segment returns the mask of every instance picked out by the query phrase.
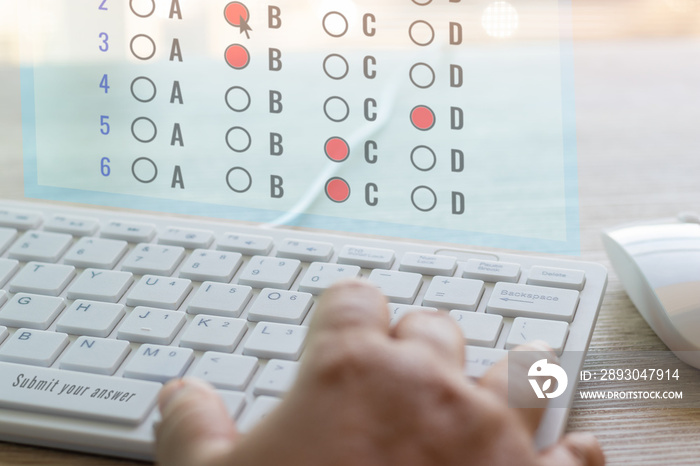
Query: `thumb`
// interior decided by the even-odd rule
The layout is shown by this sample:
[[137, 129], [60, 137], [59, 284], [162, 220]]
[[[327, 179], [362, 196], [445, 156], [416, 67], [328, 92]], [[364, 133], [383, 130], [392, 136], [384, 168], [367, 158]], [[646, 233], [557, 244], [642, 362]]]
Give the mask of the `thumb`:
[[230, 455], [234, 448], [238, 434], [223, 402], [210, 385], [197, 379], [181, 379], [171, 381], [162, 388], [159, 398], [159, 405], [162, 419], [156, 429], [156, 454], [159, 464], [166, 466], [200, 465], [204, 466], [218, 464], [221, 460]]

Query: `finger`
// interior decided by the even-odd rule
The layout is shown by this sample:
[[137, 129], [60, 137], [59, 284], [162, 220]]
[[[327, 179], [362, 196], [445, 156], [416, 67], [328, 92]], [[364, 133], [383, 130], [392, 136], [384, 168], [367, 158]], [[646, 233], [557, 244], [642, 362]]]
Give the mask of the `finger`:
[[162, 418], [156, 429], [156, 454], [160, 464], [169, 466], [202, 465], [213, 465], [220, 461], [231, 453], [235, 444], [237, 433], [235, 426], [227, 414], [227, 410], [221, 399], [209, 385], [197, 379], [183, 379], [169, 382], [161, 391], [159, 398], [159, 406]]
[[586, 433], [572, 433], [566, 435], [560, 442], [543, 452], [541, 456], [541, 462], [542, 466], [603, 466], [605, 463], [605, 458], [602, 450], [597, 440], [593, 435]]
[[386, 334], [389, 328], [390, 321], [386, 298], [376, 287], [367, 282], [358, 280], [347, 280], [335, 284], [325, 291], [321, 297], [313, 319], [310, 326], [309, 339], [313, 339], [313, 335], [324, 330], [341, 331], [360, 329], [374, 329]]
[[464, 349], [465, 343], [463, 335], [460, 329], [453, 319], [443, 313], [431, 312], [411, 312], [404, 316], [391, 331], [392, 336], [399, 339], [416, 341], [426, 345], [436, 352], [438, 357], [454, 365], [462, 371], [464, 364]]
[[559, 361], [546, 342], [535, 341], [518, 347], [510, 351], [508, 357], [501, 360], [488, 370], [478, 382], [482, 386], [492, 391], [510, 406], [514, 407], [520, 418], [531, 432], [535, 431], [539, 424], [548, 400], [538, 398], [533, 388], [530, 384], [528, 373], [531, 366], [538, 360], [547, 359], [554, 362]]

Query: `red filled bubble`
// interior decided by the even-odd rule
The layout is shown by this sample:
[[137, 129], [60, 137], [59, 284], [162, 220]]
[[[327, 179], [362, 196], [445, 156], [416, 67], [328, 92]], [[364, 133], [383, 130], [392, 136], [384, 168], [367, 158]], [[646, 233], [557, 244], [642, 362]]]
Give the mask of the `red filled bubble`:
[[350, 188], [347, 182], [341, 178], [332, 178], [327, 182], [326, 187], [326, 194], [332, 201], [337, 202], [342, 202], [346, 201], [349, 197], [350, 193]]
[[235, 44], [230, 46], [226, 49], [225, 56], [226, 61], [228, 65], [235, 69], [243, 69], [249, 64], [250, 60], [250, 56], [248, 50], [243, 46], [239, 44]]
[[431, 109], [426, 106], [417, 106], [412, 110], [411, 115], [411, 122], [417, 129], [425, 131], [430, 129], [434, 126], [436, 118], [434, 113]]
[[224, 14], [226, 19], [228, 23], [236, 27], [240, 27], [242, 22], [247, 23], [249, 19], [249, 12], [246, 6], [239, 2], [230, 2], [225, 8]]
[[328, 157], [332, 160], [337, 162], [341, 162], [345, 160], [349, 155], [349, 147], [346, 141], [339, 137], [335, 137], [330, 139], [326, 143], [325, 148], [325, 152]]

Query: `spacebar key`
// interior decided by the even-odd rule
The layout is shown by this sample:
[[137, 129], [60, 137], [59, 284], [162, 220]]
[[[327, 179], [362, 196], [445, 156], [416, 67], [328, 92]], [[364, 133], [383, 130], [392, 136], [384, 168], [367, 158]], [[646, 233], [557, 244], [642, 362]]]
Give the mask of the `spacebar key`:
[[143, 422], [156, 403], [158, 393], [162, 385], [158, 383], [46, 368], [20, 365], [0, 362], [0, 408], [25, 411], [129, 425], [137, 425]]

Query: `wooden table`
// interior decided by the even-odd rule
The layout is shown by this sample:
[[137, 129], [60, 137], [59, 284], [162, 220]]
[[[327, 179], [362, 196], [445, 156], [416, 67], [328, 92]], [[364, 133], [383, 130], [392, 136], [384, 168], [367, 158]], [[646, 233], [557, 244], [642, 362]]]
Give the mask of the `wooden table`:
[[[575, 49], [582, 259], [600, 262], [609, 267], [600, 239], [600, 230], [625, 222], [673, 216], [679, 211], [700, 210], [700, 65], [700, 44], [691, 39], [642, 39], [578, 42]], [[639, 409], [628, 403], [595, 404], [576, 402], [567, 429], [591, 431], [598, 436], [610, 464], [643, 465], [699, 464], [700, 460], [700, 410]], [[610, 269], [609, 284], [591, 346], [591, 351], [664, 350], [664, 346], [638, 314], [624, 292], [614, 271]], [[133, 462], [0, 443], [0, 465], [127, 465]], [[0, 198], [17, 197], [22, 170], [17, 142], [11, 136], [16, 129], [0, 118]], [[591, 370], [610, 367], [626, 367], [624, 358], [598, 360], [589, 357], [585, 369]], [[17, 108], [18, 102], [0, 93], [4, 108]], [[10, 71], [0, 69], [0, 83], [11, 79]]]

